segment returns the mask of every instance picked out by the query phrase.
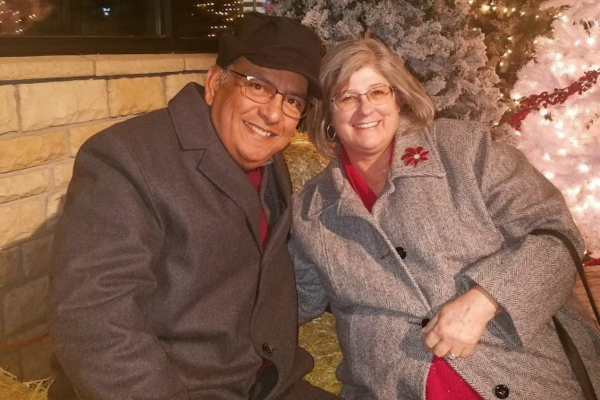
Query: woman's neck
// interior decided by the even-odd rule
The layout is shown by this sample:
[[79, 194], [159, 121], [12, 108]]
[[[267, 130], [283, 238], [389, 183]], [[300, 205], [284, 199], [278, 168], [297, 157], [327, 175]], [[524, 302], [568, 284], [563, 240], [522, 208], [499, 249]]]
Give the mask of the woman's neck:
[[389, 170], [391, 153], [393, 148], [391, 141], [384, 151], [378, 154], [359, 154], [351, 152], [345, 149], [348, 155], [349, 160], [371, 190], [378, 196], [381, 194], [386, 183]]

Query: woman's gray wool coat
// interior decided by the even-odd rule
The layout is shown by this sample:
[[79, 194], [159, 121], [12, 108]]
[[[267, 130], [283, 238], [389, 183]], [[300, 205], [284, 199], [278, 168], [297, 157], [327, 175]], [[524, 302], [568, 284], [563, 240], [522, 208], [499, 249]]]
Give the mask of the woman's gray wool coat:
[[[476, 124], [438, 119], [425, 129], [406, 135], [396, 135], [395, 150], [386, 186], [370, 214], [344, 176], [339, 160], [332, 161], [325, 170], [296, 194], [293, 201], [294, 217], [290, 247], [295, 264], [301, 321], [317, 317], [329, 303], [337, 321], [337, 328], [343, 359], [337, 370], [338, 379], [343, 383], [342, 396], [349, 399], [365, 400], [424, 399], [426, 380], [433, 354], [423, 349], [422, 320], [433, 316], [443, 304], [478, 284], [496, 299], [504, 311], [490, 322], [473, 356], [448, 362], [484, 399], [581, 399], [582, 392], [572, 373], [551, 319], [556, 314], [573, 338], [592, 378], [596, 391], [600, 394], [600, 337], [572, 293], [577, 271], [566, 247], [552, 235], [530, 235], [533, 229], [547, 229], [564, 233], [580, 252], [583, 244], [560, 192], [526, 161], [524, 155], [512, 147], [493, 142], [487, 133]], [[428, 159], [407, 167], [401, 159], [406, 149], [420, 147], [428, 151]]]

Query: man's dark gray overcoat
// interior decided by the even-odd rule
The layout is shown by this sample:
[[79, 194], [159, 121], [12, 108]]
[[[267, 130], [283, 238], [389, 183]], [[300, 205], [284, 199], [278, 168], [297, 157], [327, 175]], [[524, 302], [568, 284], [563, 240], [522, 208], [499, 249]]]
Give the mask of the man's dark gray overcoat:
[[82, 399], [188, 399], [233, 400], [246, 399], [264, 358], [272, 362], [276, 369], [277, 384], [267, 399], [335, 398], [299, 380], [313, 366], [310, 356], [297, 346], [297, 303], [293, 271], [285, 241], [291, 224], [289, 176], [282, 155], [276, 154], [271, 165], [264, 167], [260, 192], [270, 229], [263, 248], [259, 243], [259, 197], [239, 166], [229, 156], [212, 127], [202, 87], [190, 83], [164, 109], [118, 124], [86, 141], [78, 154], [63, 214], [56, 233], [51, 275], [50, 318], [52, 335], [59, 361]]

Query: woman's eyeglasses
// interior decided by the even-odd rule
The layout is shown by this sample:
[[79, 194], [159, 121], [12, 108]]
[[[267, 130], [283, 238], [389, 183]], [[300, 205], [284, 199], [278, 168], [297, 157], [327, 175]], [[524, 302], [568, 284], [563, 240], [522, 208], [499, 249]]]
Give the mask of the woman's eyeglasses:
[[392, 99], [395, 88], [385, 85], [381, 85], [371, 88], [368, 92], [362, 93], [345, 92], [335, 96], [330, 100], [338, 111], [348, 111], [356, 109], [359, 104], [361, 96], [365, 96], [369, 102], [375, 105], [380, 105], [388, 103]]
[[289, 117], [296, 119], [302, 118], [308, 111], [312, 105], [308, 100], [293, 94], [285, 94], [278, 91], [273, 85], [258, 78], [240, 73], [229, 68], [229, 71], [244, 79], [242, 90], [243, 95], [253, 101], [262, 104], [269, 103], [277, 94], [281, 94], [283, 98], [282, 109], [284, 114]]

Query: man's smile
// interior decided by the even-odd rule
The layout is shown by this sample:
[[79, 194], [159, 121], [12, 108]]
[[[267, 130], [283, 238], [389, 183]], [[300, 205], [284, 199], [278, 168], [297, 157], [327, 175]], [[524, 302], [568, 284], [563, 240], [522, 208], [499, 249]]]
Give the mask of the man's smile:
[[246, 126], [255, 133], [263, 137], [272, 137], [277, 136], [274, 132], [267, 131], [257, 126], [246, 121], [243, 121]]

